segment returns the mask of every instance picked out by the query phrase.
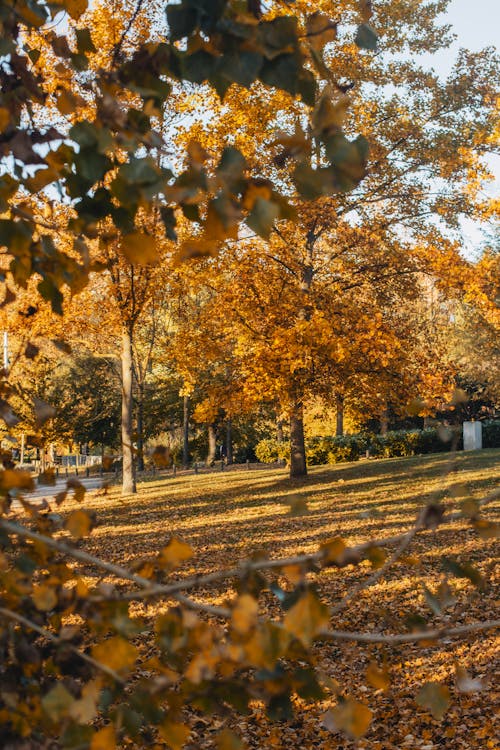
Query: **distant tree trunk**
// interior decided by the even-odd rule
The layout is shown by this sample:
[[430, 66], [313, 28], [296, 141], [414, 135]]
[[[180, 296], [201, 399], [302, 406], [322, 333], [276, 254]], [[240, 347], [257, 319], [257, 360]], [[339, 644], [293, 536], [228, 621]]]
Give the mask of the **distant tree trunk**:
[[206, 462], [208, 466], [213, 465], [216, 457], [216, 427], [215, 423], [210, 423], [208, 426], [208, 450]]
[[283, 423], [281, 419], [277, 419], [276, 424], [276, 436], [278, 444], [282, 444], [284, 442]]
[[294, 402], [290, 415], [290, 478], [297, 478], [307, 476], [307, 471], [305, 449], [304, 429], [303, 420], [303, 406], [301, 402]]
[[137, 409], [137, 471], [144, 471], [144, 383], [142, 382], [138, 384]]
[[122, 413], [121, 426], [123, 469], [122, 494], [125, 495], [137, 493], [133, 452], [132, 426], [133, 412], [133, 400], [132, 396], [133, 382], [132, 337], [132, 328], [124, 325], [122, 335]]
[[343, 436], [344, 432], [344, 399], [342, 395], [338, 395], [336, 399], [336, 436]]
[[190, 400], [188, 395], [184, 395], [183, 402], [183, 441], [182, 464], [184, 468], [188, 468], [189, 464], [189, 412]]
[[233, 465], [233, 456], [232, 433], [232, 422], [231, 418], [228, 418], [226, 424], [226, 460], [228, 465]]
[[380, 415], [380, 435], [386, 435], [388, 431], [389, 425], [389, 417], [388, 410], [387, 405], [382, 411]]

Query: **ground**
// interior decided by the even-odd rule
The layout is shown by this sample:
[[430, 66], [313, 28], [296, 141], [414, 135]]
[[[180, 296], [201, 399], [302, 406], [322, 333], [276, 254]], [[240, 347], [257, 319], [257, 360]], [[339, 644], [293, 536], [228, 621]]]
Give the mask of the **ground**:
[[[272, 558], [317, 550], [320, 543], [339, 536], [349, 544], [390, 536], [411, 528], [419, 511], [430, 499], [458, 508], [470, 497], [483, 498], [497, 488], [500, 477], [500, 451], [459, 454], [454, 463], [447, 454], [400, 459], [375, 460], [311, 469], [309, 479], [290, 482], [284, 469], [252, 468], [158, 477], [140, 483], [138, 495], [122, 498], [117, 487], [105, 495], [90, 491], [83, 504], [97, 513], [98, 525], [84, 545], [88, 551], [125, 566], [167, 543], [172, 534], [191, 544], [197, 553], [176, 575], [180, 577], [232, 566], [261, 550]], [[315, 649], [316, 660], [326, 677], [338, 683], [340, 691], [368, 705], [374, 716], [365, 737], [354, 743], [333, 730], [324, 714], [336, 703], [335, 691], [319, 705], [297, 701], [296, 720], [271, 724], [258, 704], [250, 717], [229, 720], [251, 748], [303, 748], [376, 750], [445, 748], [449, 750], [499, 749], [500, 726], [493, 723], [499, 694], [494, 682], [495, 668], [498, 675], [498, 641], [494, 631], [461, 639], [448, 638], [439, 645], [428, 643], [390, 647], [335, 643], [318, 644]], [[418, 534], [404, 557], [375, 585], [358, 593], [332, 621], [332, 628], [343, 630], [405, 632], [410, 617], [423, 616], [432, 627], [495, 618], [495, 582], [495, 539], [483, 539], [463, 520]], [[323, 569], [315, 578], [323, 600], [334, 608], [345, 594], [374, 572], [370, 562], [355, 567]], [[443, 614], [433, 614], [424, 593], [424, 585], [433, 593], [444, 579], [442, 556], [460, 563], [470, 563], [484, 578], [484, 588], [477, 588], [467, 579], [448, 576], [455, 600]], [[414, 702], [417, 691], [428, 680], [448, 684], [452, 703], [440, 722]], [[212, 748], [212, 732], [222, 725], [191, 717], [192, 734], [187, 749]], [[386, 664], [391, 684], [385, 691], [372, 687], [366, 669], [373, 663]], [[457, 664], [480, 681], [481, 691], [468, 693], [457, 690], [455, 671]], [[232, 596], [231, 588], [219, 585], [196, 592], [197, 597], [222, 605]], [[489, 504], [484, 516], [491, 520], [498, 516], [499, 498]], [[149, 616], [156, 605], [135, 605], [137, 613]], [[269, 600], [272, 614], [278, 614], [278, 608]], [[63, 512], [73, 509], [70, 501]]]

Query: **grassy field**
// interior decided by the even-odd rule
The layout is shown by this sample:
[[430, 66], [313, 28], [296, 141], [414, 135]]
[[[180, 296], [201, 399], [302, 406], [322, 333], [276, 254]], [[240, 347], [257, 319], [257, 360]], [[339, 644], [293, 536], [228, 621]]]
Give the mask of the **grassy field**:
[[[90, 491], [83, 504], [97, 513], [98, 525], [84, 545], [93, 554], [127, 566], [164, 545], [173, 534], [192, 545], [197, 553], [176, 575], [180, 576], [226, 568], [262, 550], [271, 558], [315, 551], [322, 542], [340, 535], [348, 545], [409, 530], [419, 511], [431, 498], [458, 509], [464, 494], [480, 499], [498, 487], [500, 476], [500, 450], [459, 454], [453, 462], [446, 454], [313, 468], [307, 480], [290, 482], [284, 469], [240, 469], [157, 478], [140, 484], [138, 496], [122, 498], [116, 487], [105, 495]], [[368, 704], [375, 714], [367, 736], [353, 744], [321, 725], [322, 714], [337, 701], [334, 696], [315, 706], [297, 701], [297, 719], [290, 723], [271, 724], [257, 704], [251, 717], [235, 718], [233, 723], [251, 748], [352, 748], [376, 750], [445, 748], [449, 750], [498, 748], [499, 727], [494, 725], [494, 706], [499, 696], [494, 680], [499, 644], [493, 632], [459, 640], [450, 638], [439, 645], [422, 644], [400, 647], [361, 646], [349, 643], [317, 645], [317, 663], [327, 676], [337, 681], [346, 693]], [[375, 585], [361, 592], [332, 620], [332, 628], [369, 631], [402, 632], [409, 617], [423, 616], [433, 627], [493, 618], [498, 601], [498, 577], [495, 568], [496, 540], [480, 538], [463, 520], [418, 534], [405, 556]], [[481, 592], [466, 579], [449, 576], [455, 602], [444, 614], [434, 615], [425, 599], [423, 583], [433, 592], [444, 577], [441, 556], [472, 564], [489, 583]], [[370, 562], [355, 567], [323, 569], [315, 578], [323, 600], [334, 608], [345, 594], [373, 573]], [[438, 722], [413, 701], [418, 688], [428, 679], [447, 682], [453, 700], [443, 720]], [[381, 663], [387, 656], [392, 685], [385, 693], [368, 686], [365, 671], [374, 659]], [[456, 662], [482, 681], [483, 691], [471, 693], [458, 692], [454, 678]], [[199, 726], [193, 717], [190, 749], [212, 747], [210, 724]], [[219, 604], [234, 595], [225, 584], [197, 591], [196, 596]], [[167, 603], [135, 605], [137, 613], [146, 617]], [[489, 505], [484, 517], [494, 520], [500, 507], [499, 499]], [[70, 501], [63, 509], [66, 513], [74, 507]], [[270, 600], [270, 613], [279, 611]]]

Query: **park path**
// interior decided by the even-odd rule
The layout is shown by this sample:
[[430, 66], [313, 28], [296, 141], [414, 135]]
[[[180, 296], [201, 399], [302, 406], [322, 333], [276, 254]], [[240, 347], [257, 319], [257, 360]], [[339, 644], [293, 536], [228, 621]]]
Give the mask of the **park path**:
[[[51, 486], [45, 485], [36, 485], [34, 490], [24, 495], [24, 500], [36, 505], [40, 504], [43, 499], [50, 501], [54, 500], [55, 496], [66, 489], [67, 485], [67, 477], [61, 477], [56, 480], [56, 484]], [[84, 486], [86, 490], [96, 489], [102, 486], [104, 479], [101, 477], [80, 477], [74, 477]], [[14, 500], [12, 507], [15, 510], [21, 510], [22, 507], [18, 501]]]

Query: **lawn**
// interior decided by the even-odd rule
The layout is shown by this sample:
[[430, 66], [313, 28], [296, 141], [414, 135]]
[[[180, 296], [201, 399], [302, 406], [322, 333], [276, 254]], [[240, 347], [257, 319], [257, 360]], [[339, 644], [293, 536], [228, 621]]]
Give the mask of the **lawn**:
[[[483, 498], [498, 487], [500, 476], [500, 451], [488, 450], [476, 453], [462, 453], [452, 460], [447, 454], [311, 468], [308, 480], [289, 481], [285, 469], [251, 468], [157, 477], [141, 483], [137, 496], [122, 498], [117, 489], [88, 492], [83, 505], [97, 514], [97, 527], [83, 545], [91, 553], [128, 567], [167, 543], [172, 535], [193, 546], [196, 555], [175, 574], [178, 578], [229, 567], [260, 552], [272, 558], [316, 551], [321, 543], [339, 536], [349, 545], [385, 537], [410, 529], [420, 510], [431, 500], [456, 509], [468, 498]], [[498, 668], [498, 641], [494, 631], [460, 639], [448, 637], [444, 642], [393, 646], [325, 643], [315, 645], [315, 659], [331, 692], [317, 705], [296, 699], [296, 719], [273, 723], [266, 718], [262, 705], [256, 704], [249, 718], [229, 715], [226, 721], [242, 735], [251, 748], [352, 748], [374, 750], [446, 748], [450, 750], [498, 748], [499, 727], [494, 725], [494, 706], [499, 697], [493, 678]], [[325, 603], [339, 610], [330, 623], [334, 629], [393, 633], [407, 631], [414, 618], [425, 618], [431, 628], [494, 618], [498, 595], [495, 555], [496, 539], [483, 539], [462, 519], [418, 534], [401, 559], [365, 591], [359, 585], [374, 573], [370, 561], [342, 569], [328, 568], [311, 575]], [[324, 713], [337, 702], [337, 693], [347, 694], [370, 706], [374, 716], [366, 736], [354, 743], [331, 729]], [[470, 563], [485, 579], [484, 589], [476, 588], [468, 579], [447, 575], [454, 602], [442, 613], [432, 613], [432, 597], [425, 595], [424, 584], [432, 594], [445, 579], [441, 556], [459, 563]], [[416, 692], [427, 681], [440, 681], [449, 687], [452, 701], [441, 722], [415, 703]], [[188, 720], [192, 733], [186, 749], [214, 747], [212, 735], [221, 725], [220, 721], [209, 722], [194, 713]], [[198, 599], [224, 605], [234, 595], [229, 583], [196, 589]], [[456, 663], [480, 681], [480, 692], [460, 692], [455, 681]], [[367, 669], [373, 661], [382, 666], [386, 660], [390, 685], [383, 691], [367, 678]], [[167, 606], [166, 602], [133, 605], [135, 614], [147, 617]], [[274, 616], [279, 616], [278, 600], [266, 592], [261, 603]], [[494, 521], [500, 507], [499, 497], [485, 508], [484, 517]], [[338, 603], [353, 590], [355, 594], [344, 607]], [[62, 506], [64, 513], [73, 510], [73, 500]], [[86, 567], [83, 571], [90, 577], [96, 574]]]

